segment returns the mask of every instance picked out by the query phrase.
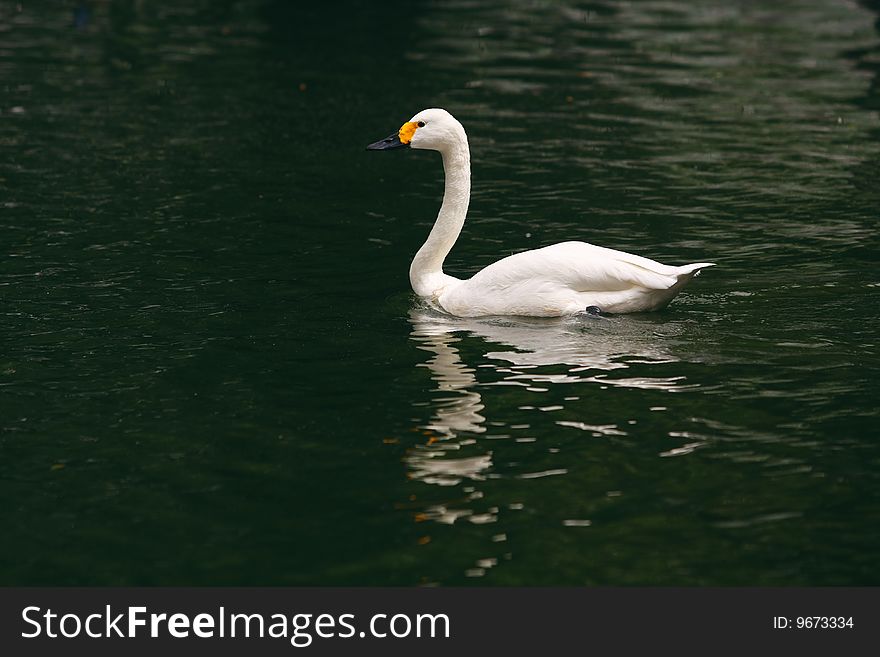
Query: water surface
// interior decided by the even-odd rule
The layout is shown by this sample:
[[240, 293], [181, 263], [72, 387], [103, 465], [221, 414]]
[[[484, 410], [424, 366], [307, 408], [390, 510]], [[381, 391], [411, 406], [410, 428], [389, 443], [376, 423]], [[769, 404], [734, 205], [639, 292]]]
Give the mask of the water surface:
[[[878, 205], [880, 198], [880, 44], [877, 4], [803, 0], [782, 3], [676, 2], [346, 2], [307, 7], [281, 2], [0, 3], [0, 314], [0, 527], [0, 578], [4, 584], [73, 584], [812, 585], [880, 583], [880, 445], [878, 441]], [[437, 154], [362, 150], [428, 105], [448, 108], [466, 125], [472, 149], [474, 188], [469, 220], [446, 271], [464, 277], [504, 255], [569, 239], [584, 240], [670, 262], [715, 261], [665, 312], [603, 319], [455, 319], [424, 306], [408, 292], [407, 268], [437, 213], [443, 174]]]

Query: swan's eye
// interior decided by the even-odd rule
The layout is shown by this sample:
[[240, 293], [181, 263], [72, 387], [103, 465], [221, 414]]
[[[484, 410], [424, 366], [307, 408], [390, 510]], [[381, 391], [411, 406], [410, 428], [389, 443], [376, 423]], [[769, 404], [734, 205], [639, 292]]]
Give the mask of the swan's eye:
[[417, 123], [418, 127], [425, 127], [425, 123], [424, 121], [420, 121]]

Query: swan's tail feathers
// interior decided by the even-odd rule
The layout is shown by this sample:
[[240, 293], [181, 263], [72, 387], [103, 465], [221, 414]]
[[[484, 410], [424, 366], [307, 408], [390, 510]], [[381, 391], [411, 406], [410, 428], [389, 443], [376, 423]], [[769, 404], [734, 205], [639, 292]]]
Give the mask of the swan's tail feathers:
[[630, 267], [627, 278], [648, 289], [659, 290], [677, 289], [682, 285], [688, 282], [704, 268], [714, 266], [715, 263], [694, 263], [678, 267], [672, 267], [661, 265], [666, 271], [662, 273], [637, 267]]
[[694, 263], [678, 267], [677, 275], [678, 277], [687, 276], [688, 278], [699, 275], [700, 271], [701, 270], [708, 267], [716, 266], [716, 263]]

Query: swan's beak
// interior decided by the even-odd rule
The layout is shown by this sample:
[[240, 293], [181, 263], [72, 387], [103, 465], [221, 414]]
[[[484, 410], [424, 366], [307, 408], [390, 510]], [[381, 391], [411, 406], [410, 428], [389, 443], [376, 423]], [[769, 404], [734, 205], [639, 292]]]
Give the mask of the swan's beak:
[[388, 137], [367, 146], [367, 150], [387, 150], [399, 148], [408, 147], [409, 143], [404, 143], [400, 141], [399, 133], [394, 133]]

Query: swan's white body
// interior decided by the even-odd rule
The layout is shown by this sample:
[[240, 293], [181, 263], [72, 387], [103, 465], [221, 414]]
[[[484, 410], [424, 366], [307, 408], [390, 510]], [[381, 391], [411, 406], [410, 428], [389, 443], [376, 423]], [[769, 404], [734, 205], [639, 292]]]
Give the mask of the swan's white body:
[[446, 179], [442, 207], [428, 238], [416, 255], [410, 269], [410, 281], [415, 294], [430, 300], [448, 313], [463, 317], [506, 315], [551, 317], [581, 313], [591, 305], [611, 314], [661, 310], [699, 270], [714, 263], [697, 263], [676, 267], [631, 254], [582, 242], [565, 242], [512, 255], [489, 265], [469, 279], [461, 280], [443, 273], [443, 263], [459, 235], [466, 217], [470, 194], [470, 156], [466, 134], [460, 123], [443, 109], [429, 109], [421, 112], [401, 128], [398, 141], [389, 147], [378, 142], [371, 147], [381, 149], [403, 145], [439, 151], [442, 156]]

